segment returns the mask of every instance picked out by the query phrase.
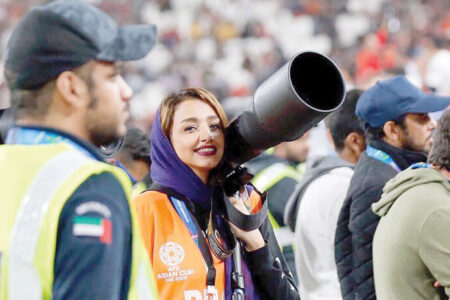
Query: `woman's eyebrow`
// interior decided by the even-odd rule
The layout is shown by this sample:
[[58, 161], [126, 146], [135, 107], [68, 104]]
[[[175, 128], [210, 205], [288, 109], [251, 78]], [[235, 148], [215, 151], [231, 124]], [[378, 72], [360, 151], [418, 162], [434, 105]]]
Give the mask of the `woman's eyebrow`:
[[194, 117], [190, 117], [190, 118], [183, 119], [181, 122], [181, 123], [192, 122], [198, 122], [198, 118]]
[[[199, 122], [199, 119], [195, 117], [192, 117], [184, 119], [180, 122], [182, 123], [191, 122]], [[208, 120], [219, 119], [218, 116], [214, 115], [211, 115], [205, 118]]]
[[211, 115], [207, 117], [208, 120], [217, 119], [219, 119], [219, 117], [215, 115]]

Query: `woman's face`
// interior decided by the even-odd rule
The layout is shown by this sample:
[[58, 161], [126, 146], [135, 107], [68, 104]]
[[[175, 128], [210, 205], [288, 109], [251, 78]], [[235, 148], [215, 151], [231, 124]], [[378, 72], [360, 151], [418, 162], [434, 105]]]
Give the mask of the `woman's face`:
[[192, 169], [195, 174], [200, 177], [203, 183], [207, 182], [210, 171], [218, 165], [224, 153], [224, 135], [220, 120], [213, 108], [206, 103], [194, 98], [191, 98], [178, 104], [175, 110], [172, 127], [170, 135], [170, 139], [176, 153], [182, 162]]

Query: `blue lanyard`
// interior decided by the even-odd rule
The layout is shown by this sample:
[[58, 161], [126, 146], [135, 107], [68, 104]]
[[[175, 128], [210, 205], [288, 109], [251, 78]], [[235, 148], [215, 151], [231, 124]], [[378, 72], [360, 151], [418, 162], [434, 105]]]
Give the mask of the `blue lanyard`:
[[6, 144], [38, 145], [51, 144], [62, 143], [66, 143], [70, 145], [80, 151], [92, 158], [97, 159], [95, 156], [78, 144], [66, 137], [64, 137], [56, 133], [40, 129], [28, 128], [17, 127], [13, 127], [8, 132], [6, 140]]
[[384, 163], [390, 166], [395, 170], [398, 172], [402, 172], [401, 168], [397, 165], [390, 155], [381, 150], [379, 150], [370, 146], [367, 146], [366, 150], [366, 154], [371, 157]]
[[191, 216], [184, 202], [177, 199], [171, 196], [170, 199], [176, 210], [178, 214], [181, 218], [185, 224], [192, 238], [195, 242], [198, 247], [199, 247], [198, 236], [198, 232], [196, 226], [193, 221]]
[[431, 168], [431, 164], [429, 164], [422, 162], [417, 162], [419, 163], [415, 163], [410, 166], [412, 168], [410, 169], [426, 168]]

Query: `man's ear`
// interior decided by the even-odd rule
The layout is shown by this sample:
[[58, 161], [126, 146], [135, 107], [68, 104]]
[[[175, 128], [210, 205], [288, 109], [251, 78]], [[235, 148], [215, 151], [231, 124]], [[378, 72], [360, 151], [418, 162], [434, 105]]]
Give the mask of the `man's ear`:
[[57, 77], [56, 82], [56, 90], [60, 97], [62, 101], [66, 106], [75, 107], [82, 107], [88, 105], [89, 98], [88, 95], [88, 88], [87, 83], [72, 71], [64, 71]]
[[392, 121], [387, 121], [383, 126], [383, 131], [385, 135], [384, 140], [390, 144], [396, 147], [400, 147], [401, 145], [400, 141], [401, 135], [401, 127], [396, 124]]
[[365, 149], [366, 148], [365, 137], [361, 134], [356, 132], [352, 132], [345, 138], [345, 142], [353, 151], [362, 153]]
[[344, 144], [346, 148], [347, 148], [351, 151], [352, 155], [356, 157], [356, 160], [358, 160], [360, 156], [364, 151], [366, 147], [365, 139], [363, 135], [359, 133], [355, 132], [352, 132], [348, 134], [344, 140]]

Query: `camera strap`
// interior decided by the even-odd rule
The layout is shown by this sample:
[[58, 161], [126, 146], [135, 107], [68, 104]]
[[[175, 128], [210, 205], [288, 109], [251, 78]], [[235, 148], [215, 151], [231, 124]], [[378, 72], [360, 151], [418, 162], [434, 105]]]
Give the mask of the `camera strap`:
[[256, 213], [248, 215], [243, 213], [234, 207], [226, 195], [224, 195], [226, 209], [229, 221], [241, 229], [247, 231], [258, 229], [262, 225], [268, 214], [268, 203], [266, 200], [266, 193], [262, 193], [264, 194], [259, 194], [261, 198], [262, 204], [263, 204], [260, 210]]
[[221, 187], [215, 187], [212, 194], [211, 211], [207, 232], [208, 240], [211, 248], [219, 259], [226, 260], [232, 253], [236, 245], [236, 240], [228, 224], [228, 221], [245, 231], [251, 231], [259, 228], [267, 217], [267, 207], [266, 194], [260, 194], [263, 204], [261, 209], [257, 213], [248, 215], [241, 212], [233, 206]]
[[190, 202], [182, 195], [169, 188], [153, 183], [148, 190], [158, 191], [166, 194], [180, 217], [186, 226], [192, 238], [198, 247], [204, 259], [207, 269], [207, 278], [206, 283], [207, 287], [206, 291], [209, 297], [213, 297], [218, 292], [215, 288], [215, 284], [216, 270], [214, 266], [214, 261], [208, 247], [205, 234], [191, 210], [194, 208], [188, 209]]

